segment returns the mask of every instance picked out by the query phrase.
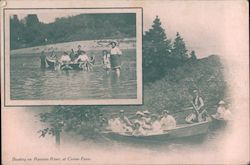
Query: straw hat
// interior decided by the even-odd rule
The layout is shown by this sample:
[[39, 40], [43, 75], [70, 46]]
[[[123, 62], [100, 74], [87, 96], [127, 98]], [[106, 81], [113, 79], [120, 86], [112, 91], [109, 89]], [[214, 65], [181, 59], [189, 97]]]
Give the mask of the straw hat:
[[217, 104], [221, 105], [225, 105], [225, 102], [222, 100]]
[[144, 114], [149, 114], [151, 113], [147, 110], [143, 111]]
[[136, 121], [135, 119], [134, 124], [139, 124], [140, 126], [140, 123], [137, 119]]

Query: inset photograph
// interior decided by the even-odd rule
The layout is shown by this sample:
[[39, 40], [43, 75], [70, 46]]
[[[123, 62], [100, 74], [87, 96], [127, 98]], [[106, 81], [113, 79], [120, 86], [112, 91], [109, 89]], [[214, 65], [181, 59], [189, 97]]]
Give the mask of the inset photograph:
[[6, 105], [56, 105], [60, 104], [69, 105], [138, 104], [142, 104], [142, 41], [142, 10], [139, 8], [114, 9], [106, 8], [99, 9], [19, 9], [13, 10], [9, 9], [5, 9], [5, 75]]

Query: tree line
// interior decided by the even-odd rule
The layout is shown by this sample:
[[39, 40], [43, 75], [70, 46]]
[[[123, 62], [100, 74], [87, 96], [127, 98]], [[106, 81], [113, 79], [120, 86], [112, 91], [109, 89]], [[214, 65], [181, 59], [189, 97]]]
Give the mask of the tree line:
[[189, 61], [194, 61], [197, 59], [196, 54], [193, 49], [189, 55], [184, 39], [181, 36], [179, 32], [177, 32], [176, 37], [173, 43], [171, 41], [167, 36], [165, 30], [161, 26], [161, 21], [157, 15], [152, 26], [143, 36], [143, 73], [144, 81], [147, 82], [154, 81], [163, 77], [166, 73], [166, 72], [183, 64]]
[[105, 14], [82, 14], [65, 18], [56, 18], [55, 22], [49, 23], [45, 23], [41, 22], [36, 14], [28, 14], [24, 19], [19, 19], [17, 15], [13, 15], [10, 19], [10, 48], [15, 49], [34, 46], [63, 42], [67, 42], [81, 40], [89, 40], [109, 38], [115, 38], [136, 37], [136, 15], [133, 13], [121, 13], [123, 14], [115, 13], [107, 13]]

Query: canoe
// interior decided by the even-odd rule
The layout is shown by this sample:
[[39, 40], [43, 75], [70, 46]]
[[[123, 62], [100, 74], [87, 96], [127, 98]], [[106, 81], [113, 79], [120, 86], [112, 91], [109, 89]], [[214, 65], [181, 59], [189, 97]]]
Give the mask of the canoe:
[[208, 131], [209, 127], [210, 121], [209, 121], [198, 122], [200, 123], [187, 124], [179, 125], [175, 128], [170, 130], [167, 130], [162, 133], [158, 134], [150, 134], [143, 136], [134, 136], [130, 134], [126, 133], [119, 133], [108, 131], [103, 133], [104, 136], [110, 139], [122, 141], [144, 141], [159, 142], [167, 141], [175, 139], [191, 137], [195, 137], [201, 135], [206, 135]]

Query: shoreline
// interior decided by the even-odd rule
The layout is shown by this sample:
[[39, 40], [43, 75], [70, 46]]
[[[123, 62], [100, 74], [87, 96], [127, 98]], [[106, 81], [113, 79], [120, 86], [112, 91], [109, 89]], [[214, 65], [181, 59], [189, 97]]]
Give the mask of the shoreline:
[[[41, 53], [41, 51], [50, 52], [53, 50], [56, 52], [61, 52], [65, 51], [70, 52], [71, 50], [72, 49], [77, 50], [77, 46], [80, 45], [81, 45], [83, 50], [87, 51], [92, 50], [99, 50], [108, 49], [109, 47], [107, 43], [113, 41], [114, 41], [114, 39], [105, 39], [101, 40], [90, 40], [76, 41], [60, 43], [51, 44], [39, 46], [24, 48], [12, 50], [10, 52], [11, 55], [24, 54], [34, 54]], [[136, 38], [125, 38], [123, 39], [119, 39], [115, 40], [121, 42], [120, 43], [119, 45], [120, 49], [136, 49]]]

